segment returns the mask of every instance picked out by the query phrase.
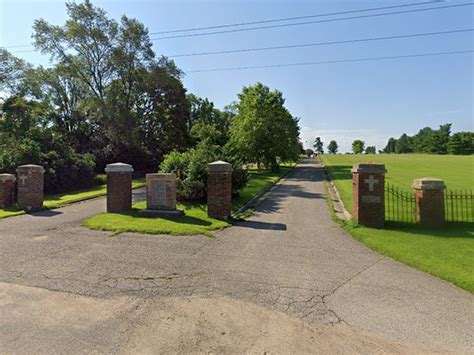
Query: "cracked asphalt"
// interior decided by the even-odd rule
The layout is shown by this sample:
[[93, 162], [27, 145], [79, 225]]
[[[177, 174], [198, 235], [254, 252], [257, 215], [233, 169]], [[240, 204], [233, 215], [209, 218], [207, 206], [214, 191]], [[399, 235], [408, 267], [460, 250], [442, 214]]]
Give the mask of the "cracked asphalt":
[[[298, 166], [260, 206], [248, 220], [216, 233], [216, 238], [201, 236], [159, 236], [125, 233], [117, 235], [107, 232], [92, 231], [80, 226], [82, 219], [105, 211], [105, 199], [97, 199], [55, 210], [0, 220], [0, 353], [146, 353], [193, 352], [308, 353], [429, 352], [433, 351], [474, 352], [474, 296], [450, 284], [373, 252], [351, 237], [331, 220], [326, 203], [321, 167], [315, 161], [307, 160]], [[135, 199], [143, 198], [144, 190], [134, 191]]]

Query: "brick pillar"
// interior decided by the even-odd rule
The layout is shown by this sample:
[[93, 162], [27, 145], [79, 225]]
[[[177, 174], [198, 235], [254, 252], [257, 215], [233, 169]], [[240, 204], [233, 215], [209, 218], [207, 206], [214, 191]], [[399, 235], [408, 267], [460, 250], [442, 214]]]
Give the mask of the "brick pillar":
[[14, 201], [15, 183], [16, 179], [14, 175], [10, 174], [0, 174], [0, 208], [8, 207], [12, 205]]
[[446, 187], [443, 180], [431, 178], [422, 178], [418, 179], [415, 179], [412, 187], [415, 191], [416, 203], [416, 212], [417, 220], [421, 225], [429, 227], [438, 227], [445, 224], [445, 214], [444, 191]]
[[384, 193], [384, 179], [386, 170], [384, 164], [373, 164], [365, 163], [363, 164], [355, 164], [352, 169], [353, 177], [353, 217], [358, 224], [370, 227], [380, 228], [384, 226], [385, 218]]
[[131, 209], [132, 203], [132, 177], [133, 169], [131, 165], [120, 163], [116, 163], [112, 164], [108, 164], [105, 169], [107, 176], [107, 212], [113, 213]]
[[42, 166], [34, 165], [24, 165], [17, 168], [18, 193], [17, 196], [19, 209], [23, 209], [28, 211], [41, 209], [43, 205], [44, 191], [44, 170]]
[[208, 165], [208, 189], [207, 193], [208, 209], [208, 216], [214, 218], [227, 220], [231, 214], [232, 181], [232, 165], [229, 163], [221, 161], [216, 161]]

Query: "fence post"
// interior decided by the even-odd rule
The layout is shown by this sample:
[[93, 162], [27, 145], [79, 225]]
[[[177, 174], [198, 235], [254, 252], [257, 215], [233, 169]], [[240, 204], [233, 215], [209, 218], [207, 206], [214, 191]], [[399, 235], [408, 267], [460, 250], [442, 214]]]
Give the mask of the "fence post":
[[352, 169], [353, 177], [353, 216], [357, 223], [366, 226], [379, 228], [384, 226], [385, 220], [384, 189], [386, 168], [384, 164], [379, 164], [366, 163], [362, 164], [355, 164]]
[[422, 178], [418, 179], [415, 179], [412, 187], [415, 191], [416, 205], [416, 212], [417, 222], [424, 226], [431, 227], [438, 227], [445, 224], [445, 210], [444, 191], [446, 187], [443, 180], [432, 178]]

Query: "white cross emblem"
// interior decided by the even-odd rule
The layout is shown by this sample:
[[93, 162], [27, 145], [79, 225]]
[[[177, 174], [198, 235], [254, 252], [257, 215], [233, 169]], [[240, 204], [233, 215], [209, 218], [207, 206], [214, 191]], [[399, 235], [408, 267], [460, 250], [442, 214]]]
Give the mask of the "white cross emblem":
[[365, 181], [363, 181], [369, 185], [369, 191], [372, 192], [374, 191], [374, 185], [378, 183], [379, 183], [379, 181], [378, 179], [374, 179], [374, 177], [373, 175], [369, 175], [369, 179], [365, 179]]
[[23, 175], [18, 179], [21, 180], [21, 184], [24, 185], [25, 185], [25, 180], [26, 182], [27, 176], [25, 175]]

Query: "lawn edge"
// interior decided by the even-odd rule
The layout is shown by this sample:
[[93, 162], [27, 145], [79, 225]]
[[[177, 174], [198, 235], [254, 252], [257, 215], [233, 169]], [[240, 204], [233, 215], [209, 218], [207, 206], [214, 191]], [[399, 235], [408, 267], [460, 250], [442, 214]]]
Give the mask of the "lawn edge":
[[331, 208], [335, 213], [336, 217], [342, 220], [346, 221], [350, 221], [352, 218], [352, 214], [347, 210], [340, 194], [335, 183], [330, 174], [329, 169], [325, 165], [322, 159], [318, 158], [317, 160], [321, 165], [323, 169], [323, 179], [325, 180], [328, 190], [328, 198], [331, 199]]
[[[380, 255], [393, 261], [397, 262], [421, 272], [425, 273], [442, 281], [453, 287], [460, 289], [474, 295], [474, 288], [472, 289], [463, 286], [453, 280], [447, 278], [434, 273], [423, 266], [409, 261], [402, 260], [396, 257], [388, 251], [384, 250], [365, 242], [364, 239], [352, 233], [352, 229], [360, 227], [352, 220], [346, 220], [342, 219], [337, 215], [337, 211], [334, 206], [334, 202], [331, 197], [330, 192], [331, 186], [329, 180], [324, 180], [325, 184], [324, 184], [328, 209], [332, 219], [337, 224], [352, 238], [370, 250]], [[363, 228], [365, 227], [359, 226]]]

